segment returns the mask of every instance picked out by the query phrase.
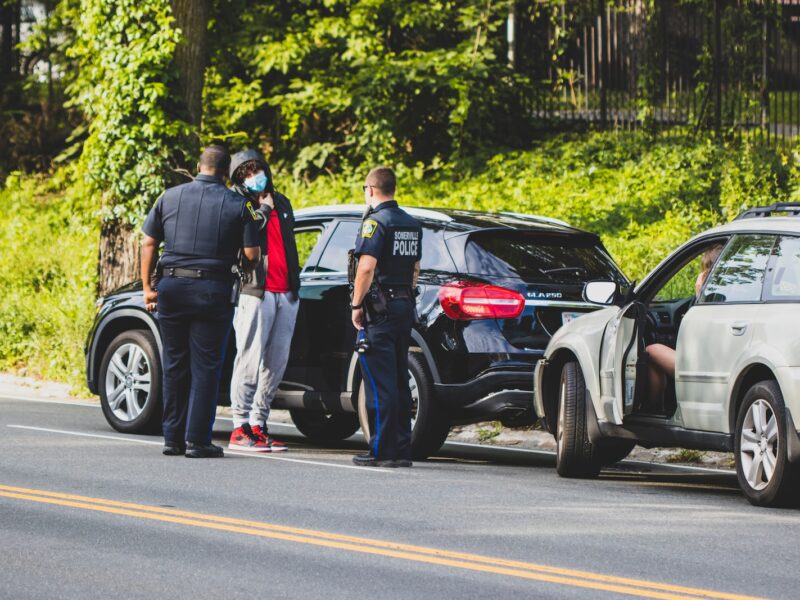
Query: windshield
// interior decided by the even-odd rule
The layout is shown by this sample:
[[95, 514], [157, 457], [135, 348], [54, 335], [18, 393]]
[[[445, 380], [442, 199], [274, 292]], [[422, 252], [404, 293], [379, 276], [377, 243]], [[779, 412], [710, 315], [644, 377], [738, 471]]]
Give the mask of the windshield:
[[538, 233], [504, 232], [488, 232], [472, 235], [467, 243], [465, 255], [468, 272], [476, 275], [520, 279], [529, 283], [579, 283], [596, 280], [609, 280], [623, 285], [627, 284], [626, 279], [596, 240], [589, 236], [572, 235], [568, 236], [544, 236]]

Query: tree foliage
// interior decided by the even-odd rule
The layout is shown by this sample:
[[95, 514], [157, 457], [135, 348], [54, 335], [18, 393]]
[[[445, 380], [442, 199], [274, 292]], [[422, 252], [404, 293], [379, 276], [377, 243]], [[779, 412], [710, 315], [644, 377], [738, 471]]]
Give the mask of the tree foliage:
[[504, 26], [509, 4], [495, 0], [311, 0], [264, 2], [235, 0], [230, 11], [216, 20], [214, 38], [222, 42], [216, 51], [206, 92], [207, 134], [243, 133], [243, 141], [269, 143], [280, 158], [294, 160], [298, 172], [338, 171], [343, 165], [369, 162], [428, 162], [467, 155], [482, 145], [521, 141], [519, 87], [523, 79], [506, 65]]
[[85, 174], [95, 191], [103, 197], [104, 218], [136, 223], [149, 208], [172, 176], [171, 168], [185, 147], [190, 130], [187, 124], [173, 117], [177, 112], [173, 87], [176, 77], [172, 64], [175, 49], [181, 35], [174, 27], [168, 0], [72, 0], [69, 13], [75, 34], [75, 42], [68, 52], [79, 73], [69, 88], [73, 101], [86, 116], [89, 125], [81, 159]]

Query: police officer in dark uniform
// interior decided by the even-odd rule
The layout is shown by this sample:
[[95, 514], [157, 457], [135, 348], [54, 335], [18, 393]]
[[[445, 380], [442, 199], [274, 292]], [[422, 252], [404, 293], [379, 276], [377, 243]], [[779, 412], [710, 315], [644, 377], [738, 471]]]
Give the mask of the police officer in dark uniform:
[[[152, 208], [143, 226], [142, 261], [141, 269], [145, 306], [150, 311], [157, 310], [162, 341], [164, 454], [198, 458], [223, 456], [223, 450], [211, 442], [220, 374], [238, 293], [237, 259], [241, 248], [249, 261], [256, 262], [260, 257], [259, 231], [263, 224], [247, 200], [225, 187], [223, 181], [230, 163], [230, 156], [223, 147], [211, 145], [202, 153], [198, 166], [199, 173], [193, 182], [168, 189]], [[163, 255], [159, 261], [157, 291], [152, 288], [151, 275], [156, 263], [158, 244], [164, 241]]]
[[411, 418], [412, 402], [408, 380], [407, 356], [415, 313], [415, 289], [421, 255], [422, 230], [418, 222], [399, 207], [395, 200], [396, 178], [392, 169], [379, 167], [370, 171], [363, 186], [366, 200], [370, 208], [366, 214], [357, 239], [354, 254], [358, 260], [352, 297], [352, 322], [359, 331], [358, 335], [361, 369], [367, 397], [367, 407], [375, 426], [370, 439], [370, 452], [353, 458], [355, 464], [364, 466], [411, 467]]

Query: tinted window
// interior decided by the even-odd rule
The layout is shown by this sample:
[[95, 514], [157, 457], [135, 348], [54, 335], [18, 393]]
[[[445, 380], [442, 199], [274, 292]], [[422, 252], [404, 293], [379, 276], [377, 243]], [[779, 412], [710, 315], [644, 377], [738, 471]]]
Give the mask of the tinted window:
[[436, 229], [427, 227], [423, 227], [422, 245], [421, 270], [427, 270], [445, 272], [450, 272], [454, 271], [455, 267], [447, 249], [442, 234], [443, 229]]
[[319, 272], [333, 272], [342, 273], [347, 271], [347, 257], [348, 251], [354, 248], [360, 225], [360, 222], [354, 221], [343, 221], [338, 223], [336, 228], [329, 240], [318, 263], [314, 268], [308, 270]]
[[728, 244], [712, 272], [702, 293], [701, 302], [707, 303], [756, 302], [761, 300], [762, 289], [765, 271], [775, 240], [775, 235], [738, 235]]
[[579, 283], [592, 280], [610, 280], [622, 284], [627, 283], [608, 255], [590, 238], [581, 236], [545, 237], [538, 235], [512, 233], [475, 234], [468, 242], [466, 249], [466, 266], [470, 274], [521, 279], [527, 282], [558, 283]]
[[775, 260], [764, 299], [776, 301], [800, 301], [800, 238], [794, 237], [784, 237], [779, 239], [775, 249]]

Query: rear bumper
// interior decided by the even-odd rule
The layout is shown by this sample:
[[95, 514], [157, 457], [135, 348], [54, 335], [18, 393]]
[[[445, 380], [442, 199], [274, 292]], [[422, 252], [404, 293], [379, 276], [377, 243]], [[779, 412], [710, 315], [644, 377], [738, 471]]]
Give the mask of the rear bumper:
[[534, 424], [535, 414], [533, 407], [533, 364], [528, 368], [507, 370], [503, 369], [487, 371], [467, 382], [458, 384], [434, 384], [437, 401], [444, 407], [454, 423], [476, 422], [486, 420], [501, 420], [504, 424], [515, 425]]

